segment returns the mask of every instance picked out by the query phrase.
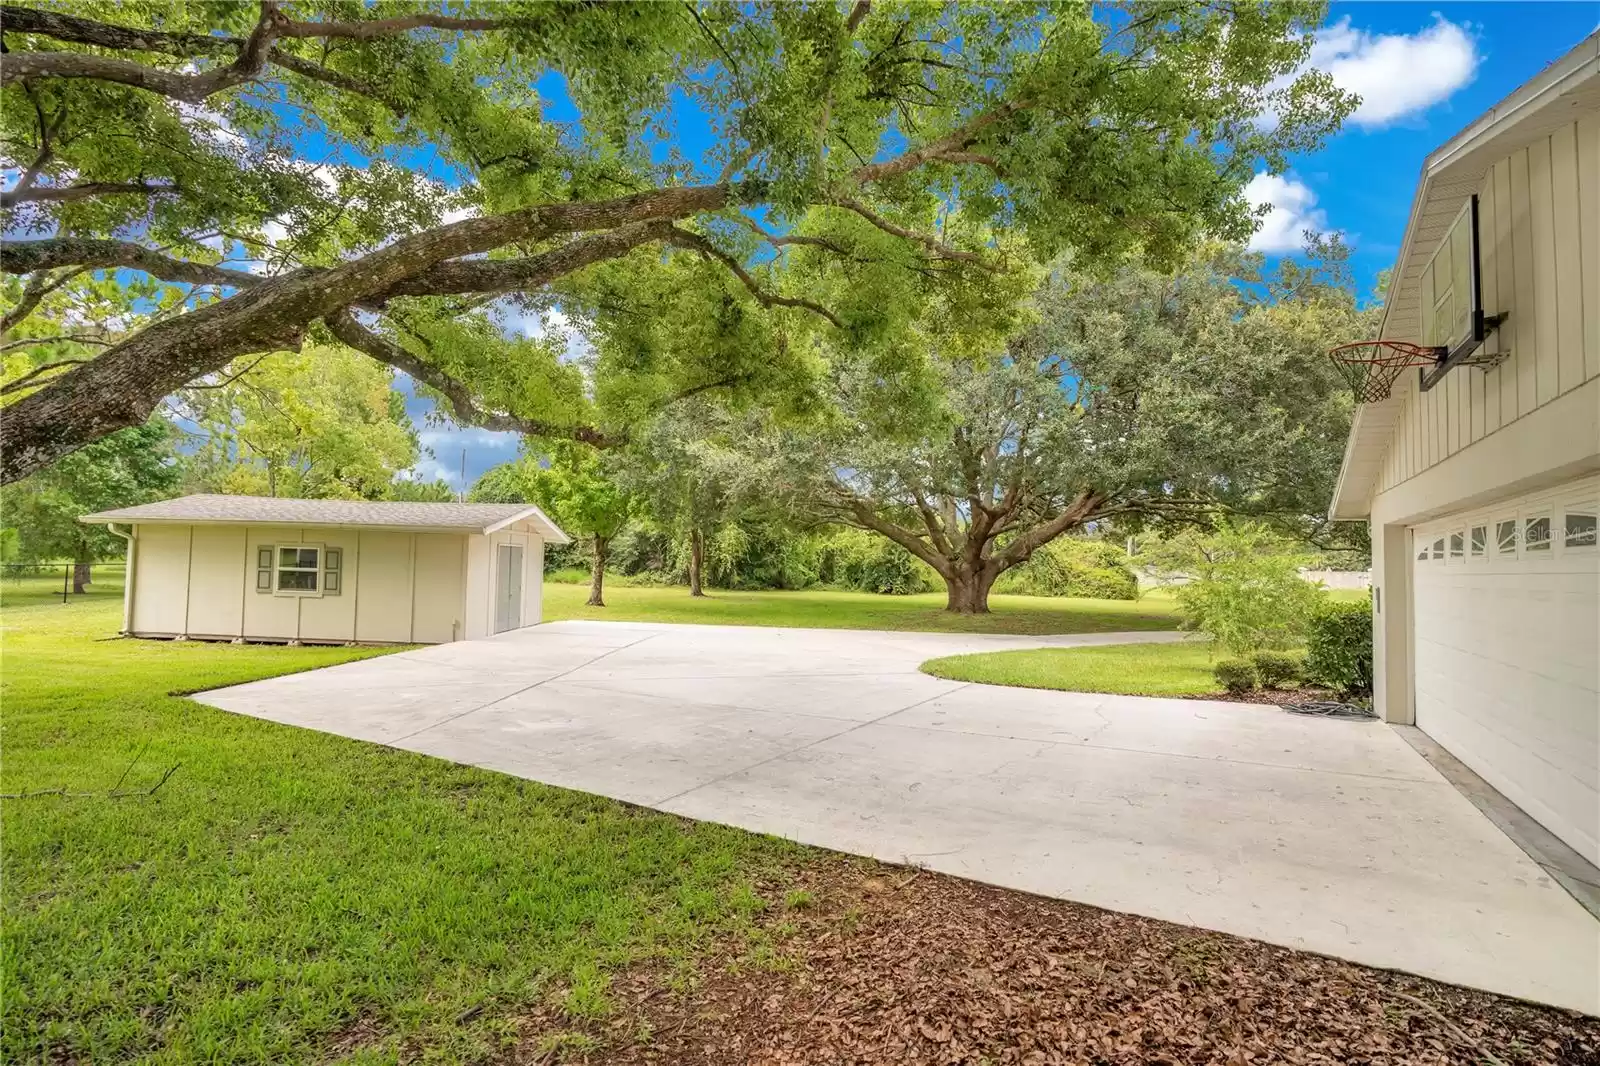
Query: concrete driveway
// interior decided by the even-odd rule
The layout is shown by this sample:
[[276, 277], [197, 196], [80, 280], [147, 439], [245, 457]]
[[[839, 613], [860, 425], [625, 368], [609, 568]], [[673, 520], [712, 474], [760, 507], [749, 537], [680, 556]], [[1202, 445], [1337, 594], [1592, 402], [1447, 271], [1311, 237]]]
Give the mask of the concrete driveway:
[[1032, 691], [948, 682], [916, 672], [928, 657], [965, 651], [1175, 639], [1175, 634], [1107, 634], [1049, 638], [581, 622], [563, 622], [208, 692], [195, 698], [227, 710], [395, 746], [668, 811], [1052, 896], [1251, 937], [1553, 1004], [1600, 1013], [1600, 925], [1386, 725], [1309, 719], [1256, 705]]

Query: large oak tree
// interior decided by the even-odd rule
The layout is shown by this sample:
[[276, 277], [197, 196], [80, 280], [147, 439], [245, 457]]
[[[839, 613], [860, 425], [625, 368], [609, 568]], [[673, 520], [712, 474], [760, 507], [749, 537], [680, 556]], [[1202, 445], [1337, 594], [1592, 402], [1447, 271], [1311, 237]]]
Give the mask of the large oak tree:
[[1262, 277], [1259, 260], [1214, 248], [1174, 273], [1127, 267], [1107, 277], [1062, 266], [1050, 272], [1031, 302], [1032, 319], [991, 350], [968, 351], [958, 339], [923, 333], [929, 353], [919, 370], [892, 377], [871, 359], [839, 357], [831, 375], [828, 416], [797, 432], [770, 435], [768, 446], [782, 451], [795, 479], [791, 489], [827, 517], [878, 533], [930, 564], [945, 581], [952, 612], [984, 612], [995, 581], [1058, 536], [1109, 520], [1196, 522], [1226, 509], [1297, 519], [1323, 510], [1338, 469], [1354, 403], [1324, 354], [1327, 346], [1367, 330], [1372, 312], [1357, 305], [1334, 248], [1330, 272], [1287, 262], [1271, 277]]
[[[590, 409], [539, 411], [519, 391], [453, 375], [415, 332], [509, 295], [546, 307], [589, 267], [620, 259], [664, 263], [668, 248], [704, 267], [684, 301], [714, 319], [730, 308], [774, 322], [775, 343], [794, 344], [804, 331], [839, 331], [856, 344], [874, 342], [882, 303], [840, 309], [823, 304], [786, 270], [789, 252], [830, 258], [836, 271], [959, 279], [997, 266], [993, 248], [933, 231], [932, 219], [955, 202], [980, 233], [1022, 230], [1036, 253], [1169, 260], [1201, 233], [1243, 238], [1253, 220], [1238, 191], [1259, 167], [1282, 168], [1286, 152], [1314, 146], [1352, 105], [1321, 74], [1296, 74], [1321, 11], [1311, 6], [1254, 2], [1061, 3], [653, 3], [517, 0], [432, 3], [265, 0], [252, 3], [84, 2], [5, 5], [0, 137], [19, 178], [0, 201], [7, 233], [0, 269], [26, 280], [3, 325], [22, 332], [44, 295], [88, 271], [205, 288], [219, 297], [155, 321], [136, 320], [105, 349], [35, 373], [3, 408], [0, 478], [9, 482], [118, 429], [143, 423], [162, 398], [246, 355], [331, 338], [413, 375], [464, 421], [607, 444], [617, 428], [589, 424]], [[672, 149], [672, 130], [704, 114], [713, 143], [696, 159]], [[863, 225], [890, 244], [865, 255], [851, 235]], [[254, 262], [242, 269], [219, 260], [242, 248]], [[675, 383], [679, 391], [713, 387], [715, 376]]]

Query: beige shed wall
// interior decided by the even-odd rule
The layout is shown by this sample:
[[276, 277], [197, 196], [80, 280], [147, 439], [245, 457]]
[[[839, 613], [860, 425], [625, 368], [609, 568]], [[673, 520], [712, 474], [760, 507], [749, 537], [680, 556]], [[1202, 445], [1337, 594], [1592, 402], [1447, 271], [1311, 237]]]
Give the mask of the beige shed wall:
[[412, 638], [412, 578], [414, 535], [409, 533], [362, 531], [360, 535], [361, 566], [355, 583], [357, 640], [375, 642], [409, 642]]
[[190, 526], [161, 526], [157, 527], [139, 527], [137, 534], [139, 545], [135, 555], [135, 593], [132, 615], [132, 631], [140, 633], [176, 635], [184, 633], [189, 573]]
[[1487, 373], [1467, 366], [1453, 371], [1428, 393], [1418, 389], [1413, 372], [1379, 477], [1377, 493], [1387, 493], [1600, 377], [1600, 115], [1589, 114], [1495, 163], [1478, 187], [1484, 311], [1509, 314], [1489, 350], [1510, 350], [1510, 357]]
[[[349, 586], [352, 576], [360, 574], [361, 552], [361, 534], [355, 530], [319, 527], [299, 529], [300, 543], [321, 545], [325, 548], [337, 548], [341, 550], [342, 587], [339, 595], [301, 598], [297, 599], [299, 613], [298, 630], [300, 640], [350, 641], [363, 639], [356, 630], [357, 601]], [[254, 571], [253, 565], [248, 578], [253, 583]]]
[[187, 586], [187, 620], [181, 632], [199, 636], [235, 636], [240, 634], [243, 621], [247, 543], [247, 530], [243, 528], [219, 526], [187, 526], [190, 533], [190, 553]]
[[414, 567], [415, 580], [411, 614], [412, 640], [417, 642], [440, 643], [460, 639], [463, 631], [466, 552], [464, 536], [452, 534], [415, 534]]
[[[432, 643], [461, 639], [465, 634], [467, 588], [491, 581], [492, 575], [470, 576], [469, 541], [488, 542], [488, 537], [454, 533], [374, 531], [326, 527], [146, 524], [135, 526], [129, 631], [137, 635], [339, 642]], [[289, 596], [255, 591], [257, 550], [263, 546], [312, 545], [342, 550], [342, 588], [336, 595]], [[532, 589], [534, 619], [538, 618], [536, 580]]]

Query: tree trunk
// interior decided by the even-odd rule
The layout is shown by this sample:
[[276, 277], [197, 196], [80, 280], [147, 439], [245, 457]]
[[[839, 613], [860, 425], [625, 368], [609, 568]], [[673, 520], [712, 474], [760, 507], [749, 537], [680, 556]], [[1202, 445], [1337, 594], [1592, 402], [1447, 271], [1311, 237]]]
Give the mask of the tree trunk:
[[975, 572], [963, 567], [944, 577], [947, 587], [947, 611], [960, 614], [989, 614], [988, 595], [1000, 571], [986, 566]]
[[689, 584], [691, 597], [704, 597], [702, 578], [704, 555], [704, 544], [703, 533], [697, 528], [690, 530]]
[[86, 545], [80, 545], [74, 561], [73, 572], [73, 594], [86, 594], [86, 586], [91, 584], [91, 571], [92, 559]]
[[609, 537], [594, 536], [593, 541], [593, 550], [590, 592], [586, 605], [596, 607], [604, 607], [603, 592], [604, 569], [609, 553]]

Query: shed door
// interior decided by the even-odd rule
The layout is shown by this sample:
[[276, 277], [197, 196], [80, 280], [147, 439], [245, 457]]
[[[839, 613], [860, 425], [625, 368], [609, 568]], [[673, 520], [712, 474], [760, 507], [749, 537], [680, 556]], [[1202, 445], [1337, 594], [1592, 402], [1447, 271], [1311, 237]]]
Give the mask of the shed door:
[[522, 602], [523, 549], [520, 545], [502, 544], [497, 547], [497, 559], [494, 632], [498, 633], [519, 627], [521, 623]]
[[1600, 481], [1591, 479], [1412, 527], [1416, 724], [1590, 862], [1600, 863], [1600, 674], [1596, 657], [1600, 642], [1600, 553], [1596, 546], [1596, 516], [1600, 506]]

